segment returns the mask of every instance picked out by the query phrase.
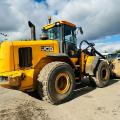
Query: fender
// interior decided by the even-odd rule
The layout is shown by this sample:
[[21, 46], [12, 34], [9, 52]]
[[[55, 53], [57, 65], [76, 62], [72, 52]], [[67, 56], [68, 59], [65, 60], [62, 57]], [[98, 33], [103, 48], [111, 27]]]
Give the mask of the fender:
[[36, 66], [35, 65], [35, 69], [39, 69], [40, 70], [47, 64], [51, 62], [58, 61], [65, 62], [69, 64], [74, 70], [75, 66], [76, 65], [74, 65], [69, 57], [70, 56], [68, 56], [65, 54], [50, 54], [40, 60]]
[[93, 74], [94, 76], [97, 68], [97, 67], [99, 64], [101, 60], [100, 59], [98, 56], [88, 56], [85, 66], [85, 73], [93, 76]]

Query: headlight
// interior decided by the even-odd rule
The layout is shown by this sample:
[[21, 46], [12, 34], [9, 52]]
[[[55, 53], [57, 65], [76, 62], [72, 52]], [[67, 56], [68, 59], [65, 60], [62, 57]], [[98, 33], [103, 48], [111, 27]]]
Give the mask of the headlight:
[[56, 21], [55, 26], [60, 26], [60, 24], [61, 23], [57, 22]]

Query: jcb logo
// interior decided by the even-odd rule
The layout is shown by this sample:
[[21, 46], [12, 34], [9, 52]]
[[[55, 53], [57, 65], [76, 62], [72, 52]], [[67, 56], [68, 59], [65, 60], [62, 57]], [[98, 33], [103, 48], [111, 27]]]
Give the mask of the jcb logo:
[[41, 51], [52, 52], [54, 51], [54, 48], [51, 46], [41, 46]]

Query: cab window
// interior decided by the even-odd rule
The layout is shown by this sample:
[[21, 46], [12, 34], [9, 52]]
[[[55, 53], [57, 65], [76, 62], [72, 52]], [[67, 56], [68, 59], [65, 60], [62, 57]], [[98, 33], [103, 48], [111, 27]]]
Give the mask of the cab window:
[[76, 37], [75, 32], [76, 28], [75, 27], [71, 27], [66, 25], [64, 25], [64, 33], [65, 41], [71, 43], [76, 44]]
[[60, 29], [61, 31], [60, 27], [55, 27], [51, 28], [47, 30], [43, 30], [42, 32], [48, 35], [48, 39], [56, 39], [60, 40], [61, 38], [61, 33]]

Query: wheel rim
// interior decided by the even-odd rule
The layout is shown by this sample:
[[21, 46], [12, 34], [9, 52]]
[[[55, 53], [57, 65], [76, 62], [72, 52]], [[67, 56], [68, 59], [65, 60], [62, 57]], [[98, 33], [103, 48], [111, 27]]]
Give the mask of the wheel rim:
[[101, 70], [101, 74], [102, 80], [106, 81], [107, 79], [107, 75], [108, 77], [106, 68], [104, 68]]
[[68, 74], [66, 73], [61, 73], [56, 77], [55, 84], [55, 89], [59, 94], [63, 94], [67, 93], [70, 87], [70, 83], [69, 79], [70, 79]]

